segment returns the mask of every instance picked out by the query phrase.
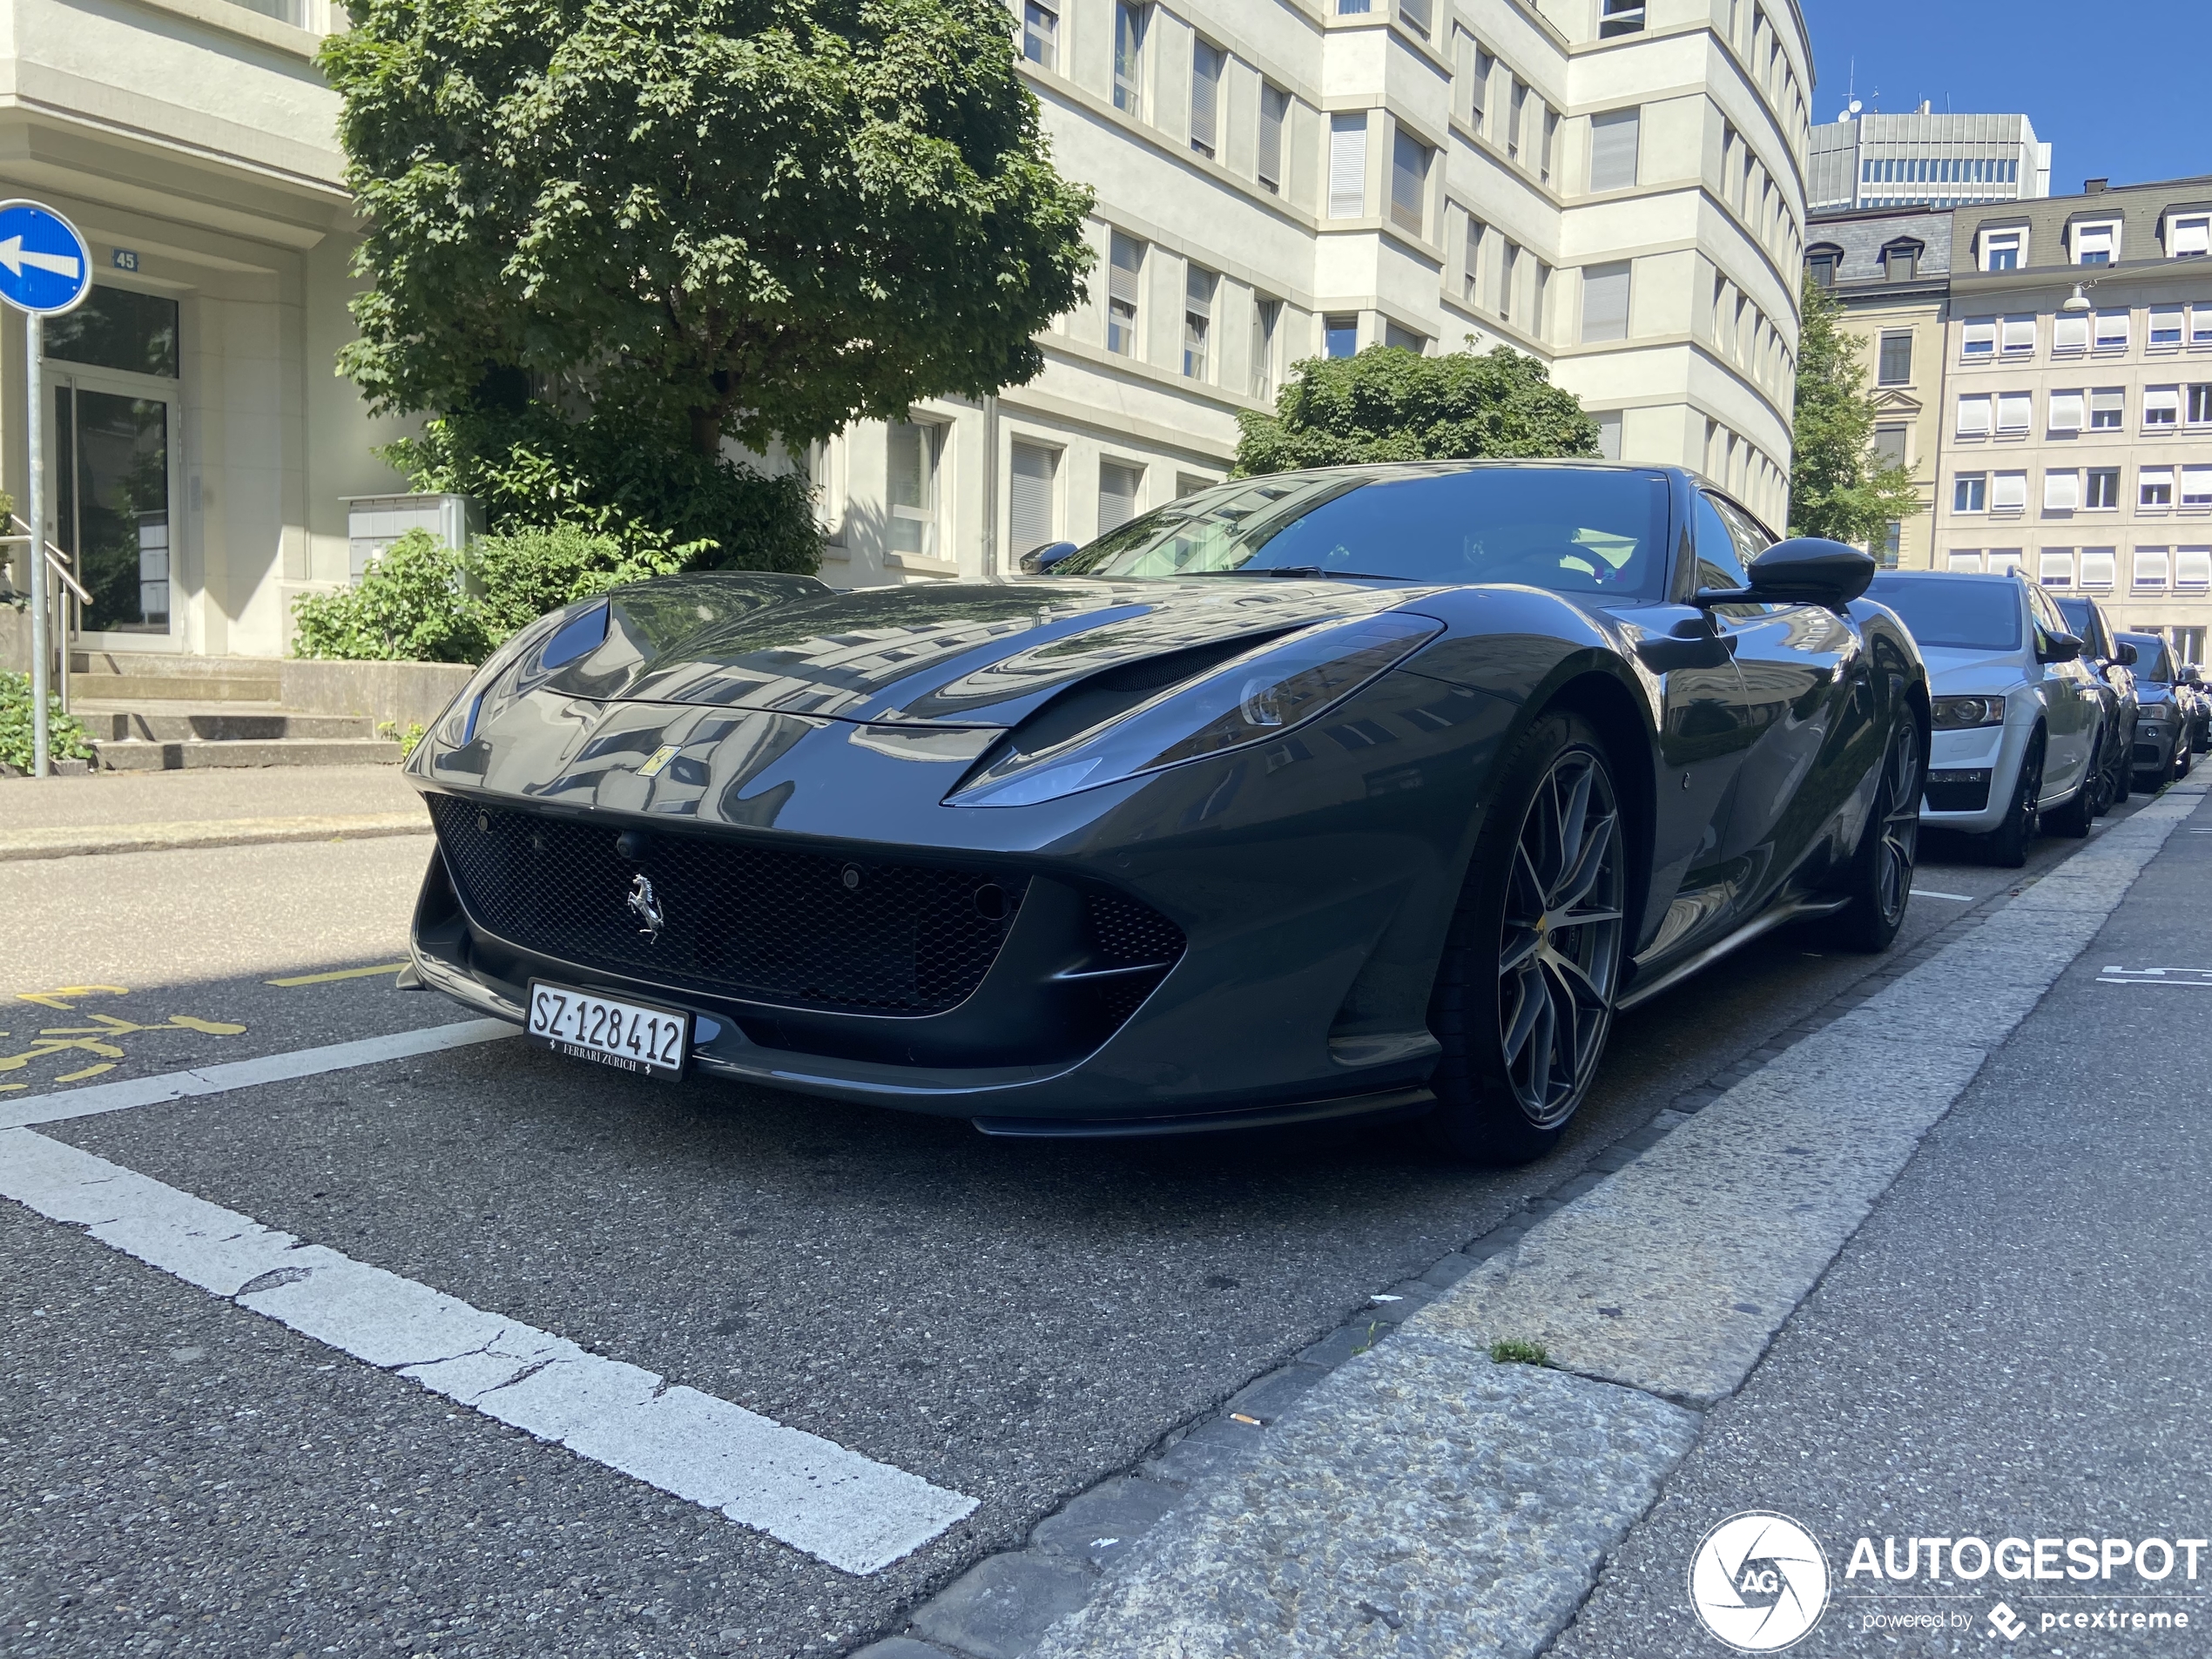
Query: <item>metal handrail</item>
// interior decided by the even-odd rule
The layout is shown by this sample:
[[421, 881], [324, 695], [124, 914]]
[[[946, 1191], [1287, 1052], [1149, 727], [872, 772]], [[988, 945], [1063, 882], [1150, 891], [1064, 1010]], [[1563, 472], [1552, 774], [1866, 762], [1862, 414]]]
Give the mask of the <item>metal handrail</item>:
[[[77, 579], [71, 570], [66, 554], [50, 540], [43, 543], [46, 563], [81, 604], [89, 604], [93, 601], [91, 594]], [[0, 545], [28, 545], [33, 539], [29, 525], [17, 515], [10, 513], [10, 519], [23, 529], [22, 535], [0, 536]]]

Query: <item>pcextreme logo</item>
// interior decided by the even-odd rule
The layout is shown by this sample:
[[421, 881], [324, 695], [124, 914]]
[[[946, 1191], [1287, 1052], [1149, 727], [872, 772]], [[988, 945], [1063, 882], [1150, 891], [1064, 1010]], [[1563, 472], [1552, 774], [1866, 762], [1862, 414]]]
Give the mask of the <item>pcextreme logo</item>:
[[1720, 1522], [1705, 1535], [1692, 1558], [1689, 1578], [1689, 1602], [1710, 1634], [1733, 1649], [1750, 1653], [1774, 1652], [1790, 1647], [1814, 1629], [1828, 1603], [1831, 1577], [1825, 1554], [1811, 1532], [1791, 1519], [1774, 1513], [1754, 1511], [1737, 1514]]

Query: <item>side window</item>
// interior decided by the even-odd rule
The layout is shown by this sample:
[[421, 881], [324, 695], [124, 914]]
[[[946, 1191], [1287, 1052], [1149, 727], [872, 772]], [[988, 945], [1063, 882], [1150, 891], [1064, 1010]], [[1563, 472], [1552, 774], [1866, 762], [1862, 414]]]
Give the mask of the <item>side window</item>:
[[1752, 560], [1773, 543], [1772, 538], [1743, 511], [1730, 502], [1719, 501], [1714, 504], [1728, 523], [1737, 547], [1739, 559], [1747, 568]]
[[1701, 588], [1739, 589], [1748, 585], [1748, 577], [1735, 533], [1713, 498], [1700, 491], [1696, 515], [1696, 563], [1697, 585]]
[[2038, 636], [2036, 643], [2040, 651], [2046, 644], [2050, 636], [2071, 631], [2049, 599], [2040, 588], [2026, 588], [2025, 591], [2028, 601]]

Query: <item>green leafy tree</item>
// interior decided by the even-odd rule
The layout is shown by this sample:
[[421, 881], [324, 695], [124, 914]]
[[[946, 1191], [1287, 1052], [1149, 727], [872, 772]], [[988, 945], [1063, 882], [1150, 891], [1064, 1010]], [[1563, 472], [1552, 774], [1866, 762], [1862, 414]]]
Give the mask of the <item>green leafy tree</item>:
[[[1016, 75], [1006, 12], [995, 0], [360, 0], [351, 30], [325, 43], [321, 67], [346, 101], [340, 127], [367, 231], [358, 258], [357, 338], [340, 361], [376, 410], [444, 417], [415, 462], [514, 470], [517, 454], [547, 463], [594, 509], [644, 517], [698, 485], [726, 506], [747, 493], [720, 444], [806, 446], [858, 418], [892, 418], [926, 395], [980, 394], [1032, 378], [1043, 361], [1031, 336], [1081, 297], [1089, 196], [1054, 172], [1034, 99]], [[743, 509], [649, 523], [674, 539], [745, 540]], [[791, 563], [725, 545], [715, 563]]]
[[1278, 395], [1274, 415], [1240, 414], [1237, 471], [1241, 476], [1338, 464], [1455, 458], [1596, 456], [1599, 430], [1572, 395], [1553, 386], [1542, 362], [1502, 346], [1481, 355], [1464, 352], [1430, 357], [1406, 349], [1373, 346], [1349, 358], [1309, 360], [1298, 365]]
[[1872, 545], [1885, 535], [1888, 524], [1925, 510], [1909, 469], [1881, 463], [1872, 447], [1877, 413], [1863, 359], [1865, 344], [1838, 326], [1844, 309], [1840, 301], [1808, 277], [1804, 285], [1795, 399], [1790, 530], [1792, 536], [1811, 536]]

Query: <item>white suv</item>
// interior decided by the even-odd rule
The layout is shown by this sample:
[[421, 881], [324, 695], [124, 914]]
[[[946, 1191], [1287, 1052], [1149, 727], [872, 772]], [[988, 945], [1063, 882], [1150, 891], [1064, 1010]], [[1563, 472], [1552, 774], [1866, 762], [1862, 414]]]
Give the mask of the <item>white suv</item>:
[[2016, 575], [1884, 571], [1865, 596], [1897, 613], [1918, 642], [1928, 669], [1933, 729], [1924, 802], [1924, 824], [1983, 835], [1994, 862], [2018, 867], [2043, 817], [2060, 833], [2087, 836], [2095, 811], [2093, 769], [2103, 745], [2106, 698], [2094, 671], [2080, 659], [2082, 647], [2047, 595]]

